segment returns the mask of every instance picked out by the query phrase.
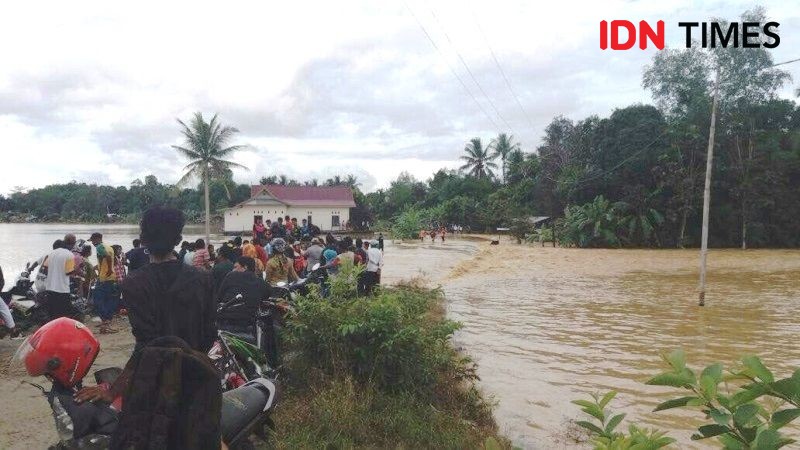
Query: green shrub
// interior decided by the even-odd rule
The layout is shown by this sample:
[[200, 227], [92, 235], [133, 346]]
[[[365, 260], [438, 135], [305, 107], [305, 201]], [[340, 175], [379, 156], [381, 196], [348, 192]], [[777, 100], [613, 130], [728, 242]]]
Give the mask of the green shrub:
[[[741, 359], [741, 365], [724, 374], [722, 365], [714, 364], [707, 367], [698, 375], [686, 365], [686, 358], [683, 351], [677, 350], [663, 357], [670, 369], [647, 380], [648, 385], [669, 386], [689, 391], [688, 395], [666, 401], [658, 405], [654, 411], [660, 411], [679, 407], [696, 408], [704, 414], [707, 423], [699, 427], [697, 432], [691, 436], [693, 441], [716, 437], [726, 450], [775, 450], [796, 441], [781, 434], [782, 429], [800, 416], [800, 369], [796, 370], [791, 377], [776, 380], [774, 375], [756, 356], [747, 356]], [[660, 448], [674, 441], [660, 432], [653, 431], [647, 432], [632, 425], [628, 435], [614, 431], [625, 414], [611, 416], [604, 408], [616, 393], [612, 391], [602, 397], [593, 396], [594, 401], [578, 400], [573, 402], [594, 419], [594, 423], [582, 421], [577, 423], [594, 434], [595, 449], [640, 449]]]
[[393, 222], [391, 230], [393, 239], [414, 239], [418, 237], [420, 229], [427, 228], [429, 221], [429, 213], [425, 210], [413, 208], [409, 208], [400, 214]]
[[343, 269], [337, 277], [333, 277], [329, 296], [323, 299], [317, 291], [298, 301], [295, 314], [288, 323], [286, 338], [307, 359], [306, 363], [332, 375], [351, 376], [360, 381], [370, 381], [380, 388], [395, 390], [415, 390], [429, 388], [435, 383], [437, 374], [454, 367], [458, 356], [449, 344], [449, 339], [460, 324], [451, 321], [432, 317], [430, 312], [441, 299], [441, 292], [407, 287], [380, 290], [375, 296], [356, 297], [354, 280], [358, 269]]
[[286, 390], [274, 417], [278, 426], [269, 443], [277, 448], [510, 448], [508, 441], [497, 435], [491, 404], [485, 400], [474, 384], [477, 378], [473, 361], [457, 353], [451, 345], [450, 338], [459, 325], [444, 318], [441, 292], [410, 285], [379, 289], [371, 296], [357, 297], [353, 283], [360, 270], [351, 267], [342, 269], [338, 276], [332, 277], [329, 296], [323, 299], [318, 289], [313, 289], [306, 297], [299, 299], [283, 333], [288, 349], [282, 387]]

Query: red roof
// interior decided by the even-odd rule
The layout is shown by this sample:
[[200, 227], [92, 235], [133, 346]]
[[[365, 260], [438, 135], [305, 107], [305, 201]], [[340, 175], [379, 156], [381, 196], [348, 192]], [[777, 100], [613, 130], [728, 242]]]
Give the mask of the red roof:
[[272, 185], [253, 185], [251, 188], [251, 198], [265, 190], [278, 200], [289, 205], [326, 206], [339, 206], [356, 207], [352, 191], [348, 186], [294, 186]]

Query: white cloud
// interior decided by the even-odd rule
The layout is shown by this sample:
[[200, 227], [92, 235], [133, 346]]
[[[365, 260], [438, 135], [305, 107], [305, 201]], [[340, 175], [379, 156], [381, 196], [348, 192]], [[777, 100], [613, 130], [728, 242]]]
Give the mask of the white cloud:
[[[234, 158], [253, 170], [235, 174], [242, 182], [281, 170], [297, 178], [325, 178], [337, 173], [357, 173], [368, 190], [385, 186], [404, 169], [423, 180], [442, 166], [455, 167], [465, 140], [476, 135], [489, 140], [497, 131], [450, 72], [454, 69], [496, 123], [502, 123], [461, 63], [462, 56], [526, 150], [536, 147], [546, 124], [557, 114], [579, 118], [650, 99], [640, 85], [642, 68], [655, 51], [601, 52], [597, 39], [598, 22], [603, 19], [666, 20], [668, 42], [681, 44], [676, 22], [720, 16], [734, 18], [753, 5], [747, 1], [719, 2], [678, 1], [536, 2], [513, 0], [489, 2], [408, 0], [408, 4], [442, 52], [434, 50], [403, 2], [356, 1], [260, 2], [91, 2], [47, 4], [19, 2], [6, 7], [0, 19], [0, 41], [5, 43], [0, 71], [0, 130], [5, 146], [0, 152], [6, 176], [0, 178], [0, 194], [17, 185], [31, 187], [75, 179], [126, 185], [133, 179], [152, 173], [166, 181], [176, 181], [185, 163], [168, 147], [180, 140], [175, 117], [187, 118], [193, 111], [219, 112], [223, 120], [241, 129], [240, 141], [254, 146]], [[773, 52], [777, 61], [794, 58], [800, 33], [800, 12], [783, 1], [761, 2], [781, 25], [782, 45]], [[522, 114], [493, 62], [487, 40], [501, 63], [528, 115]], [[782, 95], [789, 97], [800, 79], [800, 64], [784, 67], [795, 76], [794, 86], [787, 86]]]

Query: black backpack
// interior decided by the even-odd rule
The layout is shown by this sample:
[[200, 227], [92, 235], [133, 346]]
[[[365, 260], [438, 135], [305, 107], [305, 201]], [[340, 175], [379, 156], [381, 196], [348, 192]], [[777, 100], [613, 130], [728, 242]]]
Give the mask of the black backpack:
[[177, 449], [209, 449], [218, 450], [220, 446], [221, 431], [220, 427], [222, 396], [220, 375], [207, 355], [193, 350], [180, 338], [172, 336], [154, 339], [132, 358], [133, 372], [127, 388], [123, 396], [123, 410], [120, 414], [118, 426], [113, 436], [110, 448], [123, 450]]

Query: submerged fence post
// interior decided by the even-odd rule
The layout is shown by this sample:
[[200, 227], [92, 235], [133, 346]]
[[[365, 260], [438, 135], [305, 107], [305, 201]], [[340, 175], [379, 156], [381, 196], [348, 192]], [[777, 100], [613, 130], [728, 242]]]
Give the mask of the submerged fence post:
[[707, 162], [705, 178], [703, 206], [702, 235], [701, 242], [700, 269], [699, 294], [699, 306], [704, 306], [705, 302], [706, 274], [706, 269], [708, 246], [709, 213], [710, 205], [710, 187], [712, 174], [714, 141], [715, 135], [716, 113], [718, 101], [719, 83], [719, 66], [717, 66], [714, 88], [714, 93], [712, 105], [711, 120], [708, 144], [707, 157]]

